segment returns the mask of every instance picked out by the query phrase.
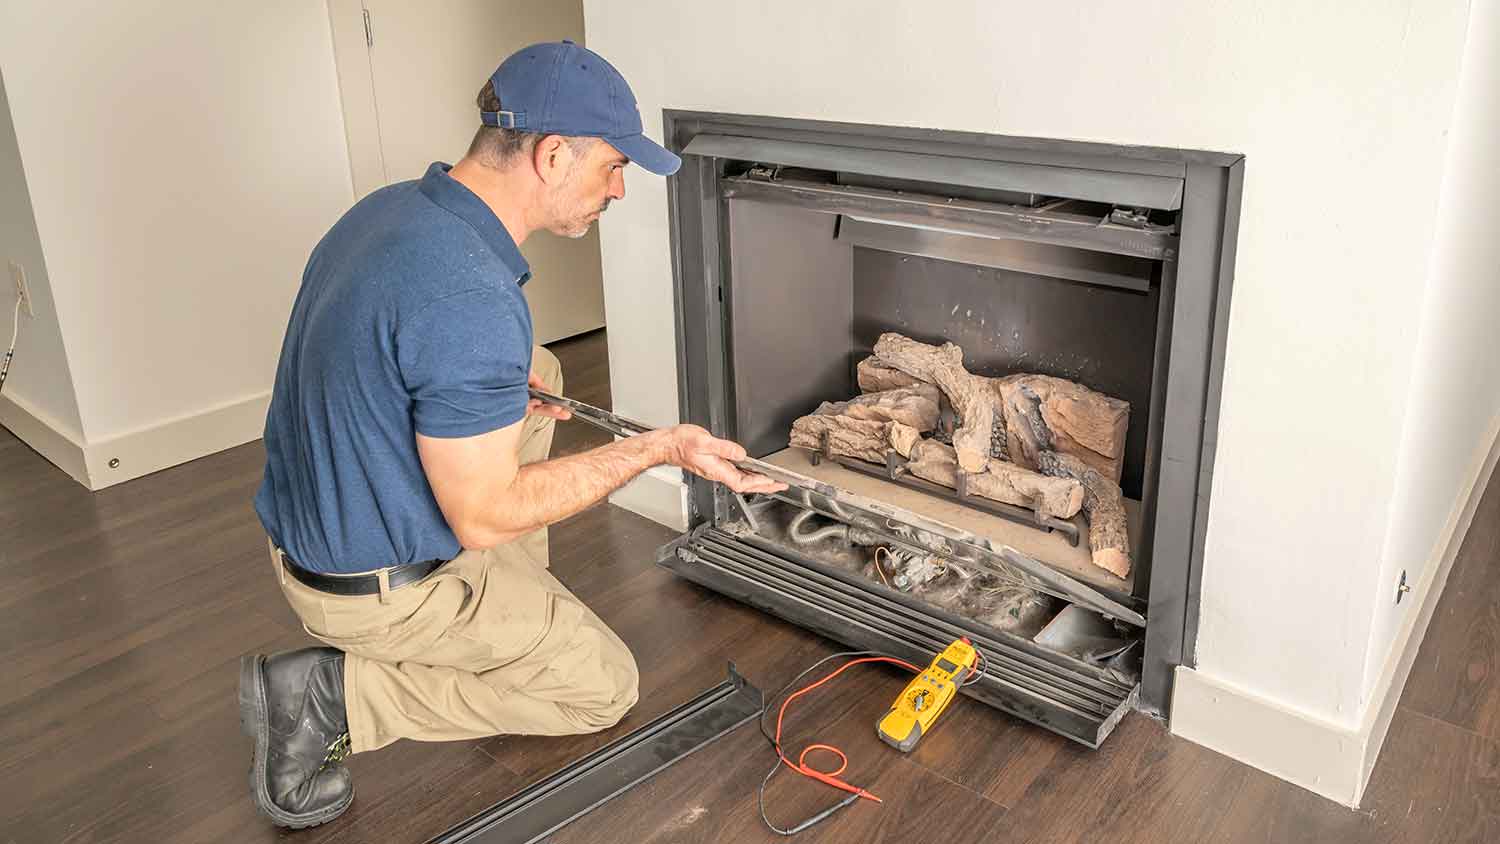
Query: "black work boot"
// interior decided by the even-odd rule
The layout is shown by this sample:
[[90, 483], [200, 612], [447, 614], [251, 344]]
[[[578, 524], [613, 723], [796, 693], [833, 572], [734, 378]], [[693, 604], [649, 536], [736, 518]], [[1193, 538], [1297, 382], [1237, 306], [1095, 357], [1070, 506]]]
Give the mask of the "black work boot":
[[349, 772], [341, 763], [350, 748], [344, 699], [343, 652], [332, 648], [307, 648], [267, 656], [256, 654], [242, 657], [239, 688], [239, 702], [243, 729], [255, 741], [250, 780], [252, 793], [259, 808], [278, 825], [296, 829], [321, 824], [340, 816], [352, 802], [353, 790]]

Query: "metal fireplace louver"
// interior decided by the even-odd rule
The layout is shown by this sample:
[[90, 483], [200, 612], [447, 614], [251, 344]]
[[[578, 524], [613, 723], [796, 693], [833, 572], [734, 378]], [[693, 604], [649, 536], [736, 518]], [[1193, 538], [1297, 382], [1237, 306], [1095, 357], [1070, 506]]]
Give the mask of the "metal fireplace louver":
[[661, 549], [657, 562], [683, 577], [852, 647], [883, 651], [922, 665], [958, 636], [968, 636], [985, 655], [982, 679], [963, 690], [967, 695], [1087, 745], [1096, 748], [1133, 704], [1138, 686], [1134, 680], [1042, 648], [1026, 640], [983, 627], [896, 592], [884, 589], [752, 536], [739, 536], [704, 524]]

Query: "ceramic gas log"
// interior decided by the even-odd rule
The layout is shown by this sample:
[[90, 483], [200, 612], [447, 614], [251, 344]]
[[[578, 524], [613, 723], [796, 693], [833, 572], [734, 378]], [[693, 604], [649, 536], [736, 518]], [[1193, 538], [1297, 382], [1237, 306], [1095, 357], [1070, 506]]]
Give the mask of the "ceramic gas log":
[[[857, 365], [857, 380], [864, 394], [845, 402], [825, 403], [813, 414], [795, 421], [790, 444], [880, 464], [892, 450], [909, 460], [904, 469], [925, 480], [998, 501], [1034, 509], [1038, 514], [1067, 519], [1082, 509], [1089, 524], [1089, 547], [1094, 565], [1124, 579], [1132, 565], [1120, 480], [1125, 449], [1129, 403], [1065, 379], [1028, 372], [993, 378], [972, 374], [963, 365], [963, 350], [952, 342], [934, 346], [888, 331], [875, 343], [875, 354]], [[958, 415], [950, 446], [944, 433], [929, 423], [939, 404], [927, 404], [935, 387]]]

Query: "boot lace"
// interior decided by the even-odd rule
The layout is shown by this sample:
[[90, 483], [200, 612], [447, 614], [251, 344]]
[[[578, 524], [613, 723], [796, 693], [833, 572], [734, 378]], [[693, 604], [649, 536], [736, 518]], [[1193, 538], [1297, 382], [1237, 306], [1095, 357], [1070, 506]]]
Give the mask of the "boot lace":
[[323, 761], [319, 768], [319, 772], [331, 765], [339, 764], [350, 754], [351, 742], [349, 733], [347, 731], [340, 734], [328, 747]]

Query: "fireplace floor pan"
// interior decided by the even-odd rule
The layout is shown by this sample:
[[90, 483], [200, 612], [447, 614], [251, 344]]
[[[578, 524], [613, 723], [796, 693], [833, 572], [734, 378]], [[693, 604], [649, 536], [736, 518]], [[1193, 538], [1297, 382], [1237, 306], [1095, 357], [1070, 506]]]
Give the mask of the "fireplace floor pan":
[[[814, 466], [807, 451], [795, 448], [788, 448], [762, 458], [767, 462], [865, 496], [876, 498], [991, 539], [996, 545], [1007, 545], [1097, 589], [1115, 599], [1128, 603], [1134, 591], [1134, 573], [1122, 579], [1092, 564], [1087, 542], [1087, 525], [1081, 515], [1076, 517], [1084, 538], [1074, 547], [1061, 534], [1045, 532], [878, 478], [826, 461]], [[1126, 497], [1125, 506], [1134, 559], [1142, 559], [1139, 537], [1143, 534], [1140, 502]]]
[[[1098, 747], [1135, 701], [1138, 691], [1139, 641], [1105, 664], [1087, 662], [1062, 650], [1043, 647], [1030, 639], [1039, 629], [1001, 630], [941, 609], [916, 597], [870, 583], [853, 570], [828, 563], [743, 528], [722, 529], [706, 523], [662, 548], [657, 561], [678, 575], [849, 646], [882, 651], [923, 665], [955, 638], [967, 635], [984, 654], [981, 680], [963, 689], [966, 695], [1091, 747]], [[1039, 620], [1030, 626], [1040, 628], [1052, 622]]]

